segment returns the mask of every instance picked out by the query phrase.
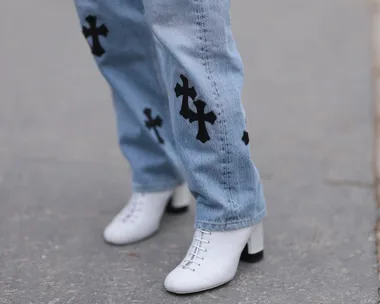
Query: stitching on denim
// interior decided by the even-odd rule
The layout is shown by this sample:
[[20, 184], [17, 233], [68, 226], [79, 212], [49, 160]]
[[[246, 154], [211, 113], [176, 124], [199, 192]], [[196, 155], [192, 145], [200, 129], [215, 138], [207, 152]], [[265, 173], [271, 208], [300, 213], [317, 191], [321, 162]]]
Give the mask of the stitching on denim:
[[[209, 50], [207, 46], [206, 34], [207, 32], [205, 25], [205, 13], [203, 8], [202, 10], [202, 0], [197, 0], [198, 6], [196, 10], [198, 16], [197, 25], [200, 26], [200, 34], [198, 37], [202, 44], [203, 42], [203, 47], [201, 47], [202, 59], [205, 70], [207, 74], [207, 79], [211, 82], [213, 89], [213, 96], [216, 102], [215, 104], [218, 110], [218, 118], [219, 118], [216, 122], [220, 127], [218, 128], [224, 130], [220, 140], [222, 143], [222, 150], [226, 155], [226, 161], [223, 161], [224, 166], [223, 171], [223, 177], [224, 177], [222, 183], [225, 189], [228, 193], [228, 202], [236, 206], [236, 203], [233, 201], [231, 191], [231, 178], [232, 174], [231, 169], [231, 157], [230, 146], [228, 142], [227, 127], [226, 125], [225, 114], [223, 106], [220, 102], [220, 95], [214, 78], [213, 77], [211, 69], [209, 62], [209, 55], [208, 57]], [[227, 180], [227, 185], [225, 180]]]
[[244, 219], [239, 221], [235, 221], [222, 223], [218, 223], [206, 221], [197, 220], [196, 222], [199, 223], [214, 225], [219, 225], [219, 226], [235, 224], [240, 224], [244, 222], [251, 222], [258, 221], [256, 220], [266, 214], [266, 208], [264, 208], [261, 212], [254, 217], [249, 219]]

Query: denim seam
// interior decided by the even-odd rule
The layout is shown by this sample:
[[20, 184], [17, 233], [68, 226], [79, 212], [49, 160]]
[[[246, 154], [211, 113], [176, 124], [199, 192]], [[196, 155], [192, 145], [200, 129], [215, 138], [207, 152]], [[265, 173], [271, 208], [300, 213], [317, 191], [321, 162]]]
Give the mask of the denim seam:
[[[222, 183], [227, 191], [228, 195], [228, 202], [235, 206], [237, 204], [233, 201], [231, 191], [231, 161], [230, 154], [231, 156], [228, 140], [227, 129], [225, 117], [225, 113], [223, 105], [220, 101], [220, 95], [214, 78], [209, 64], [210, 60], [208, 55], [209, 51], [207, 44], [206, 36], [207, 31], [205, 25], [205, 16], [204, 11], [202, 8], [202, 0], [197, 0], [198, 4], [197, 15], [198, 13], [198, 20], [197, 24], [200, 28], [200, 34], [199, 39], [203, 45], [201, 48], [202, 57], [203, 61], [202, 63], [205, 69], [207, 75], [207, 79], [210, 81], [213, 88], [213, 92], [212, 93], [215, 100], [215, 104], [218, 110], [218, 117], [217, 122], [220, 126], [223, 131], [221, 139], [222, 145], [222, 150], [226, 155], [226, 161], [222, 161], [225, 165], [223, 169], [223, 179]], [[221, 120], [219, 119], [224, 118]]]
[[266, 214], [266, 209], [264, 208], [261, 212], [252, 218], [244, 219], [237, 221], [231, 221], [222, 223], [218, 223], [206, 221], [197, 220], [196, 222], [199, 223], [214, 225], [226, 225], [239, 224], [245, 222], [253, 222], [257, 221], [258, 218], [262, 218], [262, 216]]

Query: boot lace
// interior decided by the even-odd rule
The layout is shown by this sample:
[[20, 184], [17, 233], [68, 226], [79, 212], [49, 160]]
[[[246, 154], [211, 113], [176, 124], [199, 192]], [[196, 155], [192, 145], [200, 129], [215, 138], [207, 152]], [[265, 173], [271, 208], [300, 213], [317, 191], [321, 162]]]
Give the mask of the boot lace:
[[120, 216], [121, 221], [125, 222], [128, 220], [134, 219], [142, 209], [143, 197], [145, 196], [144, 193], [136, 193], [131, 199], [130, 201], [124, 208], [120, 213], [121, 213], [121, 218]]
[[203, 238], [206, 235], [211, 235], [211, 232], [206, 231], [199, 229], [197, 230], [198, 234], [194, 238], [193, 244], [191, 246], [189, 250], [188, 257], [189, 258], [184, 259], [182, 263], [182, 267], [185, 269], [190, 269], [191, 271], [195, 271], [194, 265], [200, 266], [202, 265], [196, 261], [198, 260], [204, 260], [204, 257], [201, 256], [202, 252], [207, 252], [207, 249], [206, 249], [202, 247], [203, 243], [209, 244], [211, 242]]

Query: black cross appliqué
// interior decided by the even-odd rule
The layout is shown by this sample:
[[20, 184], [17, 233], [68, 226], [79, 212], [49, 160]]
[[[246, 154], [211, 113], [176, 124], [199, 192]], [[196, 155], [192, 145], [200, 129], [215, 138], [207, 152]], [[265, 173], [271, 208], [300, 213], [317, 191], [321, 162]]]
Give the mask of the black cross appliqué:
[[249, 135], [247, 131], [244, 131], [243, 133], [242, 140], [245, 144], [246, 145], [250, 144], [249, 143]]
[[190, 108], [190, 113], [189, 122], [191, 123], [195, 121], [198, 121], [198, 132], [196, 138], [203, 143], [206, 143], [210, 138], [209, 134], [208, 134], [206, 126], [206, 122], [207, 122], [213, 125], [217, 118], [213, 111], [206, 113], [205, 112], [204, 113], [206, 104], [204, 101], [200, 100], [195, 100], [194, 105], [196, 106], [197, 112], [193, 112]]
[[153, 120], [152, 115], [152, 109], [148, 108], [146, 108], [145, 110], [144, 108], [144, 113], [146, 116], [148, 120], [146, 121], [145, 122], [147, 128], [149, 129], [153, 129], [156, 136], [160, 144], [164, 144], [164, 141], [160, 135], [158, 131], [158, 127], [162, 127], [162, 124], [163, 122], [161, 117], [157, 115]]
[[181, 115], [186, 119], [188, 119], [190, 114], [189, 101], [189, 96], [194, 101], [197, 94], [194, 88], [194, 87], [189, 88], [189, 82], [187, 78], [183, 75], [179, 75], [183, 83], [183, 87], [177, 83], [175, 89], [176, 97], [182, 96], [182, 106], [180, 112]]
[[[194, 87], [189, 87], [189, 81], [184, 75], [180, 75], [183, 85], [177, 83], [174, 90], [177, 97], [182, 96], [182, 104], [181, 108], [180, 113], [186, 120], [188, 119], [190, 123], [197, 121], [198, 123], [198, 130], [196, 138], [203, 143], [205, 143], [210, 140], [210, 137], [207, 130], [206, 123], [207, 122], [213, 125], [217, 118], [213, 111], [205, 113], [205, 109], [206, 103], [201, 100], [195, 100], [197, 95], [196, 91]], [[196, 108], [196, 112], [189, 108], [189, 97], [191, 98]]]
[[92, 45], [89, 46], [91, 46], [92, 54], [99, 57], [103, 55], [105, 51], [100, 42], [99, 37], [100, 36], [102, 36], [107, 37], [108, 33], [109, 32], [107, 27], [103, 24], [101, 26], [97, 27], [97, 17], [90, 15], [88, 16], [87, 16], [85, 20], [86, 20], [90, 27], [88, 29], [84, 26], [82, 27], [82, 31], [86, 39], [90, 36], [91, 36], [92, 40]]

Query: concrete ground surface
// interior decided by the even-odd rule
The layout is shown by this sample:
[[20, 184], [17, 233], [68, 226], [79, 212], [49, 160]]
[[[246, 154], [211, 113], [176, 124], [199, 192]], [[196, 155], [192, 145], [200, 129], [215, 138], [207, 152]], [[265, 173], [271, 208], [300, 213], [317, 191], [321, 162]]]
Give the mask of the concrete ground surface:
[[375, 205], [372, 187], [372, 101], [370, 91], [370, 16], [368, 2], [353, 0], [267, 0], [233, 1], [232, 18], [235, 33], [245, 64], [246, 79], [243, 97], [247, 113], [253, 158], [264, 178], [269, 215], [265, 223], [266, 259], [255, 265], [241, 264], [236, 279], [223, 288], [192, 296], [178, 297], [165, 292], [163, 286], [164, 277], [182, 258], [192, 238], [194, 210], [188, 215], [166, 217], [162, 228], [156, 236], [142, 243], [125, 247], [110, 247], [104, 243], [101, 236], [103, 228], [126, 201], [130, 193], [130, 172], [117, 147], [113, 111], [108, 88], [98, 72], [82, 35], [71, 1], [45, 0], [32, 1], [2, 0], [0, 4], [0, 194], [0, 304], [21, 303], [92, 303], [232, 303], [236, 304], [301, 303], [327, 304], [332, 303], [376, 303], [378, 287], [373, 229], [375, 221]]

